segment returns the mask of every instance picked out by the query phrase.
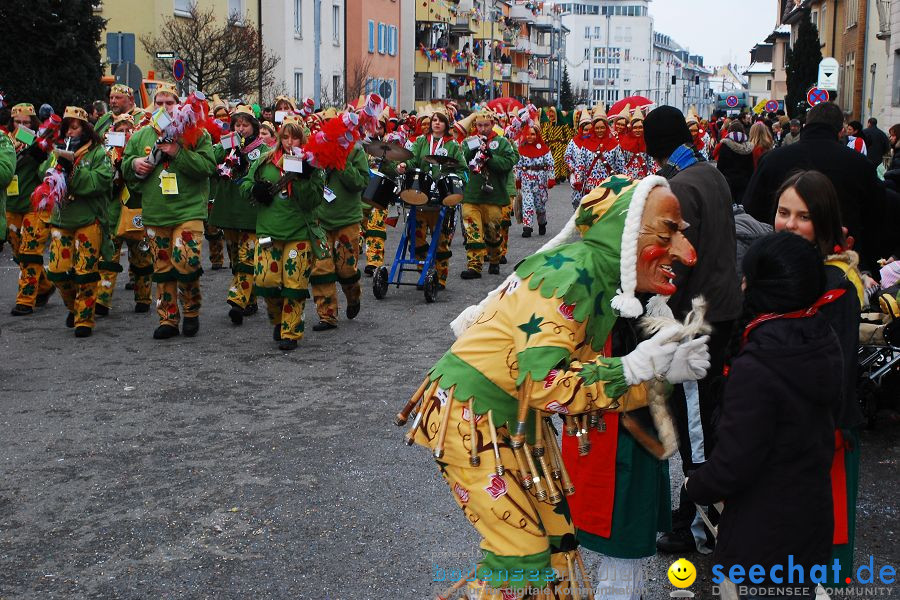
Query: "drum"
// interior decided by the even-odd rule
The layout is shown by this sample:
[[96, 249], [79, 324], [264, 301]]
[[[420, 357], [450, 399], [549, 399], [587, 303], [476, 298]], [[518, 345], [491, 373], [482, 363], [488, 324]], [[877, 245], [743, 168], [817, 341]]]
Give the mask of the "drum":
[[392, 179], [380, 172], [376, 171], [371, 171], [370, 180], [363, 194], [363, 201], [376, 208], [387, 209], [389, 205], [397, 200], [397, 183]]
[[464, 190], [464, 182], [462, 178], [455, 174], [445, 174], [437, 181], [437, 190], [442, 203], [446, 206], [456, 206], [462, 201]]
[[400, 198], [406, 203], [415, 206], [421, 206], [428, 203], [434, 184], [433, 179], [428, 171], [421, 169], [415, 168], [413, 169], [408, 169], [404, 175], [400, 193]]

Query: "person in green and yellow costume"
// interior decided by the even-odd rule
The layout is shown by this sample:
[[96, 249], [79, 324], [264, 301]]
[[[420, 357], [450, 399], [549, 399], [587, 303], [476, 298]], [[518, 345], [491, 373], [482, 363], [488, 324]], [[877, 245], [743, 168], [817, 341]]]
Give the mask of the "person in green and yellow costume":
[[502, 216], [502, 206], [509, 206], [508, 184], [511, 172], [519, 160], [518, 152], [506, 138], [496, 133], [492, 111], [480, 111], [475, 117], [476, 135], [468, 138], [462, 143], [464, 155], [469, 167], [469, 178], [465, 187], [462, 208], [462, 215], [468, 266], [461, 274], [462, 279], [480, 278], [486, 254], [489, 264], [489, 274], [499, 274], [501, 238], [500, 231]]
[[[377, 268], [384, 265], [385, 244], [387, 235], [386, 228], [387, 209], [374, 206], [364, 205], [363, 210], [363, 219], [361, 223], [361, 236], [364, 241], [366, 261], [364, 272], [367, 276], [372, 276]], [[367, 141], [383, 140], [387, 131], [390, 115], [390, 109], [386, 106], [377, 124], [375, 134]], [[385, 175], [392, 178], [396, 176], [396, 166], [390, 161], [382, 161], [378, 168]], [[374, 168], [378, 165], [375, 157], [368, 156], [370, 168]]]
[[[194, 143], [187, 144], [180, 140], [160, 140], [158, 130], [151, 123], [134, 133], [126, 146], [122, 169], [127, 184], [142, 195], [143, 220], [154, 261], [153, 281], [157, 284], [157, 311], [160, 324], [154, 332], [154, 339], [169, 339], [182, 333], [190, 338], [199, 332], [199, 314], [202, 300], [199, 281], [203, 271], [201, 264], [202, 243], [210, 188], [210, 179], [215, 172], [216, 165], [210, 136], [205, 130]], [[157, 108], [172, 114], [179, 99], [174, 86], [167, 83], [159, 83], [154, 100]], [[179, 298], [184, 312], [184, 321], [180, 332]], [[157, 163], [147, 159], [152, 153], [161, 157]]]
[[257, 239], [256, 235], [257, 213], [256, 205], [248, 203], [242, 192], [242, 185], [254, 163], [264, 157], [270, 150], [259, 137], [260, 125], [250, 106], [240, 105], [231, 113], [231, 129], [239, 137], [238, 146], [227, 150], [221, 142], [214, 146], [215, 161], [219, 164], [218, 175], [212, 182], [212, 195], [215, 200], [211, 209], [209, 224], [223, 232], [228, 249], [233, 277], [226, 298], [230, 307], [228, 315], [233, 324], [242, 325], [244, 317], [257, 313], [257, 302], [253, 290], [253, 280]]
[[554, 159], [556, 180], [559, 184], [568, 177], [568, 169], [564, 159], [565, 152], [569, 142], [575, 137], [574, 127], [568, 114], [563, 111], [563, 115], [567, 120], [562, 119], [556, 108], [552, 106], [544, 109], [541, 121], [541, 135], [550, 148]]
[[[453, 140], [450, 130], [450, 121], [448, 115], [441, 107], [434, 108], [430, 116], [428, 133], [419, 136], [413, 144], [411, 150], [414, 156], [397, 166], [397, 172], [403, 174], [412, 169], [418, 168], [428, 171], [435, 181], [441, 176], [452, 173], [463, 177], [465, 171], [465, 159], [459, 144]], [[442, 223], [438, 224], [439, 210], [418, 210], [416, 214], [417, 219], [415, 236], [416, 260], [425, 260], [429, 246], [429, 235], [440, 235], [435, 258], [435, 266], [438, 276], [438, 288], [443, 290], [446, 286], [450, 259], [452, 255], [451, 246], [455, 216], [455, 209], [448, 209]], [[431, 155], [445, 156], [458, 160], [459, 168], [440, 168], [425, 162], [425, 158]]]
[[[639, 182], [613, 176], [587, 195], [562, 232], [527, 260], [479, 305], [468, 308], [452, 324], [457, 340], [438, 362], [395, 421], [402, 424], [415, 412], [408, 440], [431, 449], [459, 507], [483, 537], [476, 581], [469, 583], [469, 598], [499, 599], [524, 588], [552, 587], [552, 598], [569, 597], [564, 587], [578, 581], [573, 564], [582, 565], [576, 551], [578, 542], [617, 560], [616, 567], [637, 575], [641, 565], [632, 552], [644, 557], [655, 552], [656, 530], [664, 530], [669, 513], [669, 485], [666, 461], [656, 451], [675, 452], [677, 444], [661, 386], [703, 377], [710, 362], [705, 337], [693, 338], [687, 327], [673, 320], [664, 298], [674, 292], [672, 264], [676, 261], [692, 266], [698, 258], [685, 236], [679, 205], [663, 178], [651, 177]], [[566, 438], [561, 453], [549, 418], [556, 413], [577, 426], [579, 446], [589, 438], [600, 450], [586, 456]], [[635, 320], [646, 312], [655, 315], [655, 335], [639, 343]], [[578, 228], [583, 240], [561, 244]], [[663, 442], [656, 441], [645, 428], [654, 427]]]
[[14, 259], [18, 264], [20, 271], [15, 305], [11, 312], [12, 316], [23, 316], [33, 314], [34, 308], [46, 305], [55, 288], [47, 277], [43, 264], [45, 247], [49, 238], [49, 210], [36, 211], [32, 204], [31, 194], [41, 181], [42, 175], [38, 169], [47, 156], [37, 142], [26, 143], [17, 136], [20, 127], [36, 132], [41, 127], [32, 104], [22, 103], [11, 108], [12, 127], [8, 135], [16, 152], [15, 174], [6, 187], [6, 205], [7, 237]]
[[[266, 301], [268, 316], [274, 328], [273, 337], [281, 350], [290, 351], [296, 348], [304, 333], [304, 307], [309, 294], [309, 281], [316, 256], [322, 256], [327, 252], [325, 234], [316, 220], [316, 208], [322, 203], [325, 181], [324, 172], [304, 162], [303, 171], [287, 181], [283, 160], [286, 154], [292, 154], [306, 142], [309, 131], [297, 115], [287, 115], [278, 132], [279, 143], [272, 151], [253, 163], [250, 172], [241, 185], [246, 197], [258, 204], [256, 231], [258, 241], [254, 279], [254, 292]], [[274, 186], [284, 178], [286, 183], [280, 188]]]
[[57, 145], [68, 153], [52, 153], [41, 167], [41, 172], [53, 171], [64, 174], [66, 182], [65, 196], [51, 200], [49, 195], [40, 194], [45, 188], [43, 184], [34, 192], [51, 205], [51, 239], [47, 275], [57, 288], [69, 312], [65, 325], [75, 328], [75, 337], [89, 337], [93, 330], [97, 289], [100, 279], [99, 268], [101, 247], [104, 242], [104, 227], [111, 194], [114, 171], [109, 157], [89, 121], [86, 111], [79, 107], [70, 106], [65, 109], [60, 130], [61, 136]]
[[98, 120], [94, 127], [99, 137], [103, 139], [106, 133], [114, 128], [114, 124], [117, 118], [123, 115], [130, 115], [135, 126], [137, 126], [143, 119], [146, 111], [136, 106], [134, 99], [134, 90], [128, 86], [123, 84], [116, 84], [111, 87], [109, 99], [110, 110], [102, 115]]

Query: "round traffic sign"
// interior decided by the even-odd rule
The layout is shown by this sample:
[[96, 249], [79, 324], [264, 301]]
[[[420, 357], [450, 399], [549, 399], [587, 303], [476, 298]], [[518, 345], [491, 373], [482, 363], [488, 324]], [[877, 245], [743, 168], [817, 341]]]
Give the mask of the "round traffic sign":
[[734, 108], [738, 106], [739, 102], [739, 98], [735, 95], [729, 95], [726, 99], [725, 101], [726, 105], [730, 108]]
[[184, 78], [185, 72], [185, 67], [183, 59], [177, 59], [173, 62], [173, 66], [172, 70], [175, 81], [180, 81]]
[[778, 102], [774, 100], [771, 100], [767, 102], [765, 106], [765, 110], [770, 113], [776, 112], [778, 110], [779, 106]]
[[807, 101], [810, 106], [813, 107], [821, 103], [829, 101], [829, 95], [827, 91], [814, 87], [808, 91], [807, 96]]

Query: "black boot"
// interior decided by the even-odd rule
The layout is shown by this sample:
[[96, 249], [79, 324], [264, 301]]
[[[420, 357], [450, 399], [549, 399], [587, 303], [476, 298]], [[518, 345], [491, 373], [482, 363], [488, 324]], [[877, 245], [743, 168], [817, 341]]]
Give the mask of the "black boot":
[[284, 339], [280, 341], [278, 346], [280, 350], [285, 351], [291, 351], [297, 348], [298, 344], [297, 340], [293, 339]]
[[349, 320], [354, 319], [359, 313], [362, 305], [358, 302], [354, 304], [348, 304], [346, 311], [346, 315]]
[[539, 235], [543, 236], [546, 235], [547, 227], [547, 223], [542, 223], [544, 224], [539, 224]]
[[530, 238], [532, 234], [533, 230], [531, 227], [524, 227], [521, 236], [524, 238]]
[[273, 340], [276, 341], [280, 341], [282, 340], [281, 331], [281, 325], [277, 323], [274, 327], [273, 334]]
[[160, 340], [164, 339], [168, 339], [179, 335], [179, 331], [176, 326], [168, 325], [161, 325], [154, 330], [153, 339]]
[[104, 305], [97, 303], [95, 306], [95, 314], [98, 316], [108, 316], [110, 312], [110, 308]]
[[34, 311], [32, 307], [25, 305], [16, 304], [14, 308], [12, 309], [10, 314], [13, 316], [24, 316], [33, 314]]
[[134, 313], [148, 313], [151, 306], [147, 303], [136, 303], [134, 307]]
[[75, 326], [74, 321], [75, 316], [73, 312], [69, 312], [66, 318], [66, 319], [65, 323], [67, 328], [72, 328]]
[[235, 305], [232, 305], [232, 308], [230, 308], [228, 315], [231, 321], [235, 325], [242, 325], [244, 317], [245, 310]]
[[187, 337], [194, 337], [199, 331], [199, 317], [195, 316], [196, 317], [185, 317], [183, 321], [182, 330], [183, 335]]
[[330, 330], [338, 328], [336, 324], [323, 321], [321, 321], [312, 327], [313, 331], [317, 331], [317, 332]]
[[461, 272], [461, 278], [466, 280], [473, 279], [481, 278], [481, 272], [470, 268]]
[[36, 298], [35, 307], [42, 307], [46, 305], [54, 293], [56, 288], [52, 287], [49, 291], [43, 294], [38, 294]]
[[85, 326], [79, 326], [75, 328], [75, 338], [84, 338], [92, 336], [92, 328]]
[[499, 264], [490, 264], [488, 269], [488, 273], [491, 274], [498, 275], [500, 272], [500, 268]]

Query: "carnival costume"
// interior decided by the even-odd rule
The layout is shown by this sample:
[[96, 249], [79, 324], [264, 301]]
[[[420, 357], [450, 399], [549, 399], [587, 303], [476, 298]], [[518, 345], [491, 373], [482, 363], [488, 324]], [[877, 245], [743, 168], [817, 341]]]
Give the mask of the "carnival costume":
[[536, 224], [540, 226], [541, 230], [545, 230], [547, 222], [546, 204], [549, 199], [549, 190], [554, 171], [554, 164], [552, 155], [549, 148], [544, 142], [535, 128], [537, 135], [536, 141], [530, 144], [523, 141], [518, 148], [520, 159], [516, 167], [517, 184], [522, 196], [522, 213], [521, 218], [524, 228], [531, 230], [535, 229]]

